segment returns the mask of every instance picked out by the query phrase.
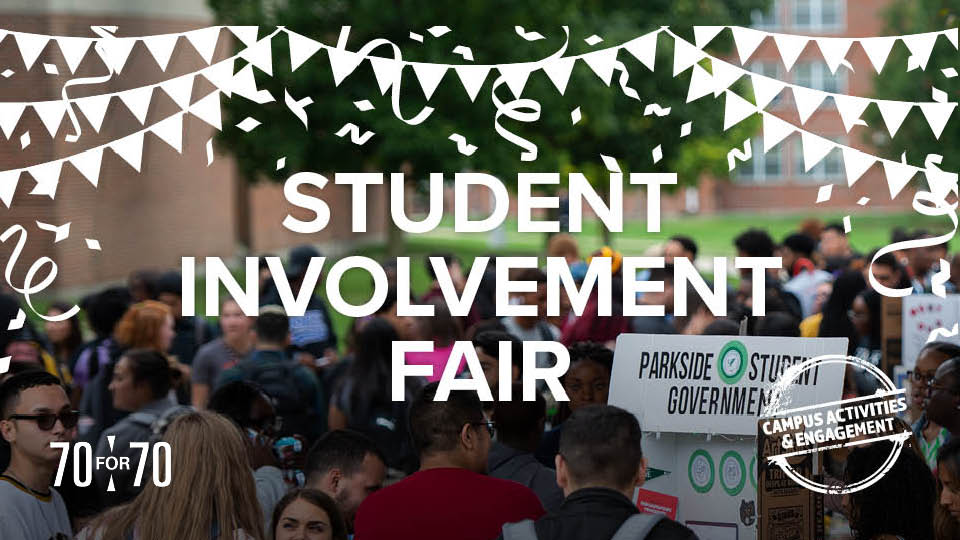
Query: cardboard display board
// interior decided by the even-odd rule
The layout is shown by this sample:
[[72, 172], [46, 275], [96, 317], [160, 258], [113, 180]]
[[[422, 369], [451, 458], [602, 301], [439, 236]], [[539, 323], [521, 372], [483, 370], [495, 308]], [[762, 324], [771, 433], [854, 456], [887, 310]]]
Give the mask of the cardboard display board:
[[882, 297], [882, 315], [881, 328], [882, 354], [881, 369], [888, 374], [892, 374], [894, 367], [902, 363], [902, 337], [903, 333], [902, 318], [903, 300], [899, 298]]
[[[902, 363], [908, 370], [913, 368], [920, 350], [927, 341], [932, 331], [938, 328], [945, 328], [949, 330], [960, 320], [960, 295], [948, 295], [945, 299], [931, 294], [904, 296], [902, 303]], [[959, 335], [938, 337], [937, 341], [947, 341], [960, 345], [960, 333]]]
[[[799, 486], [783, 472], [779, 466], [768, 463], [767, 457], [784, 452], [780, 446], [780, 440], [783, 434], [768, 436], [759, 431], [757, 452], [760, 457], [758, 468], [758, 540], [794, 540], [824, 538], [824, 508], [823, 495]], [[818, 480], [822, 477], [822, 466], [817, 453], [794, 457], [790, 459], [791, 466], [801, 475], [807, 478]]]

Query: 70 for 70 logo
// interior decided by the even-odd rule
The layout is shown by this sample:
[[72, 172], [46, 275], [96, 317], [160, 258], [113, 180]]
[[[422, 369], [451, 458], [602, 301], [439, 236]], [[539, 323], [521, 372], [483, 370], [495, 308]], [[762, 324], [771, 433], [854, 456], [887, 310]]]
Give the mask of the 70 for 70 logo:
[[[89, 486], [93, 479], [93, 470], [122, 471], [131, 471], [130, 456], [93, 456], [91, 445], [86, 442], [74, 443], [73, 462], [73, 480], [76, 486], [83, 487]], [[171, 481], [171, 448], [168, 442], [129, 442], [129, 448], [140, 450], [140, 454], [133, 483], [133, 487], [140, 487], [147, 463], [148, 455], [152, 455], [152, 482], [158, 487], [166, 487]], [[54, 483], [55, 488], [60, 486], [68, 460], [70, 442], [51, 442], [51, 447], [62, 451]], [[111, 492], [116, 491], [111, 473], [107, 490]], [[108, 436], [108, 443], [112, 452], [114, 444], [114, 436]]]

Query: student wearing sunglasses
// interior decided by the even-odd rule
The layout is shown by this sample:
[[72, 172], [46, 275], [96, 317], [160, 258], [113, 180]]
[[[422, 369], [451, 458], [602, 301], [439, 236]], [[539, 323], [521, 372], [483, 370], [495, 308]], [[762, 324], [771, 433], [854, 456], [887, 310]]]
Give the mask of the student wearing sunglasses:
[[10, 464], [0, 477], [0, 538], [44, 538], [65, 539], [72, 538], [71, 523], [62, 498], [51, 486], [61, 453], [60, 449], [50, 447], [52, 442], [70, 442], [75, 438], [78, 413], [72, 410], [68, 396], [56, 377], [42, 371], [28, 371], [11, 377], [0, 386], [0, 433], [11, 448]]

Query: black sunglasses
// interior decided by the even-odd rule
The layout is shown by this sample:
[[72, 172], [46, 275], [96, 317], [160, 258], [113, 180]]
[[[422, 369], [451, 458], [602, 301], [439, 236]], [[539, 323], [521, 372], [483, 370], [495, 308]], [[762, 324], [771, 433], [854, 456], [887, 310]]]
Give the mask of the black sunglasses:
[[7, 420], [32, 420], [36, 421], [38, 428], [43, 431], [48, 431], [53, 429], [58, 418], [65, 429], [71, 429], [77, 425], [79, 417], [79, 411], [63, 411], [59, 413], [47, 413], [31, 415], [17, 414], [11, 415]]

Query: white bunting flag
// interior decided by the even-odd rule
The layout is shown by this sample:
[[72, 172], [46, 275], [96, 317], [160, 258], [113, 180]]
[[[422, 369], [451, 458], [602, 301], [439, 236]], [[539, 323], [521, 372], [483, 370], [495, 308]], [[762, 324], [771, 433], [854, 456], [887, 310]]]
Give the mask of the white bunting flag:
[[833, 98], [847, 133], [856, 125], [867, 125], [860, 119], [864, 111], [871, 101], [869, 99], [841, 94], [833, 94]]
[[863, 38], [859, 40], [868, 57], [878, 74], [881, 72], [891, 50], [897, 39], [894, 35], [881, 37]]
[[63, 117], [66, 113], [66, 105], [64, 101], [60, 100], [55, 100], [51, 101], [37, 102], [31, 104], [49, 133], [51, 137], [55, 137], [61, 123]]
[[459, 78], [471, 101], [475, 101], [482, 86], [485, 81], [491, 66], [481, 65], [457, 65], [455, 70]]
[[689, 86], [687, 98], [686, 102], [689, 103], [710, 94], [713, 90], [715, 85], [714, 80], [712, 75], [699, 65], [694, 65]]
[[184, 35], [200, 56], [204, 59], [207, 64], [211, 64], [220, 33], [221, 27], [215, 26], [187, 32]]
[[142, 39], [143, 43], [156, 61], [162, 71], [166, 71], [170, 59], [176, 44], [179, 38], [179, 34], [166, 34], [162, 35], [147, 36]]
[[711, 58], [711, 62], [712, 72], [715, 85], [714, 92], [714, 97], [719, 97], [722, 92], [726, 90], [743, 75], [742, 69], [738, 67], [718, 59]]
[[958, 41], [958, 36], [960, 36], [960, 29], [955, 26], [943, 32], [955, 49], [960, 49], [960, 41]]
[[231, 86], [233, 92], [254, 102], [260, 104], [271, 102], [275, 100], [268, 90], [262, 89], [257, 89], [252, 64], [248, 64], [234, 75]]
[[20, 176], [22, 170], [16, 169], [11, 170], [0, 171], [0, 202], [1, 200], [8, 209], [12, 202]]
[[144, 133], [139, 131], [110, 143], [108, 146], [115, 152], [125, 161], [139, 173], [141, 169]]
[[20, 102], [0, 102], [0, 128], [7, 139], [11, 137], [19, 121], [26, 106], [26, 103]]
[[369, 59], [382, 96], [395, 84], [399, 84], [401, 77], [401, 73], [404, 66], [403, 62], [395, 60], [391, 58], [371, 57]]
[[843, 146], [841, 148], [847, 180], [848, 187], [852, 187], [856, 181], [860, 179], [863, 175], [877, 160], [875, 157], [854, 148]]
[[887, 178], [888, 185], [892, 199], [894, 199], [918, 172], [919, 168], [906, 164], [894, 161], [887, 160], [883, 160], [884, 171]]
[[533, 65], [529, 63], [515, 63], [513, 64], [505, 64], [497, 66], [507, 85], [516, 98], [519, 99], [527, 81]]
[[75, 103], [97, 133], [101, 126], [112, 95], [107, 94], [74, 99], [72, 103]]
[[247, 48], [240, 52], [239, 56], [269, 75], [273, 76], [272, 67], [272, 40], [269, 38], [263, 38], [253, 46]]
[[910, 62], [918, 66], [923, 70], [925, 70], [939, 32], [928, 32], [928, 33], [909, 35], [901, 38], [910, 51], [911, 55]]
[[806, 122], [822, 103], [826, 96], [826, 94], [818, 90], [815, 90], [800, 86], [792, 86], [796, 107], [798, 112], [801, 124], [805, 124]]
[[98, 187], [98, 180], [101, 166], [103, 151], [102, 146], [85, 151], [70, 158], [69, 161], [94, 187]]
[[776, 79], [756, 74], [751, 75], [751, 76], [757, 107], [763, 109], [785, 88], [786, 84]]
[[756, 106], [750, 103], [734, 92], [728, 90], [725, 92], [726, 98], [725, 102], [724, 125], [724, 131], [737, 124], [749, 116], [757, 112]]
[[137, 119], [141, 124], [145, 123], [149, 108], [153, 92], [154, 87], [147, 86], [124, 91], [117, 94], [120, 99]]
[[335, 85], [337, 86], [358, 67], [365, 57], [349, 50], [334, 48], [330, 48], [328, 52]]
[[182, 153], [183, 112], [179, 112], [157, 123], [150, 127], [150, 131], [172, 147], [179, 153]]
[[113, 73], [120, 73], [124, 67], [126, 62], [133, 47], [137, 40], [136, 38], [120, 38], [112, 37], [99, 40], [96, 44], [95, 49], [103, 61], [111, 71]]
[[17, 32], [12, 33], [20, 50], [22, 59], [27, 70], [31, 68], [49, 41], [49, 36]]
[[655, 65], [656, 49], [658, 36], [659, 32], [652, 32], [636, 38], [626, 43], [623, 47], [638, 60], [646, 66], [649, 70], [654, 71]]
[[596, 75], [609, 87], [612, 80], [613, 71], [617, 61], [616, 59], [618, 50], [619, 49], [614, 47], [585, 54], [582, 58]]
[[764, 154], [791, 134], [796, 131], [795, 127], [787, 122], [769, 113], [762, 113], [763, 125], [763, 130]]
[[229, 97], [232, 93], [232, 89], [234, 82], [234, 59], [230, 58], [212, 65], [202, 70], [201, 74], [212, 84]]
[[47, 195], [53, 200], [59, 183], [59, 176], [61, 171], [63, 160], [54, 161], [43, 163], [27, 168], [26, 171], [33, 177], [36, 182], [36, 186], [30, 192], [31, 195]]
[[564, 58], [559, 58], [550, 60], [543, 66], [543, 70], [558, 90], [561, 95], [563, 95], [571, 74], [574, 65], [576, 60], [574, 57], [568, 57]]
[[804, 171], [808, 172], [825, 157], [837, 145], [828, 139], [805, 131], [801, 131], [801, 138], [803, 154]]
[[218, 130], [222, 130], [221, 105], [219, 91], [214, 91], [194, 103], [189, 107], [188, 111], [195, 116]]
[[850, 38], [835, 38], [825, 37], [816, 39], [817, 44], [831, 73], [835, 74], [840, 65], [845, 62], [845, 58], [854, 40]]
[[741, 65], [746, 65], [748, 60], [768, 34], [751, 28], [739, 27], [732, 27], [733, 36], [738, 52], [741, 63]]
[[91, 38], [75, 37], [57, 37], [56, 40], [71, 73], [74, 73], [85, 56], [92, 42]]
[[442, 64], [424, 63], [419, 63], [415, 62], [411, 64], [424, 92], [424, 96], [428, 100], [430, 99], [447, 71], [447, 65]]
[[694, 26], [695, 44], [698, 48], [703, 48], [711, 41], [715, 38], [717, 34], [725, 28], [725, 26]]
[[182, 76], [173, 78], [163, 82], [160, 86], [163, 90], [182, 110], [189, 106], [193, 88], [194, 78], [194, 74], [187, 74]]
[[288, 39], [291, 64], [291, 71], [295, 71], [299, 67], [322, 48], [322, 44], [312, 39], [294, 32], [287, 30]]
[[942, 133], [945, 126], [957, 105], [957, 102], [947, 102], [945, 103], [920, 103], [919, 106], [936, 138], [938, 139]]
[[706, 57], [705, 53], [691, 44], [681, 39], [675, 39], [674, 56], [674, 63], [673, 76], [675, 77], [701, 60]]
[[875, 100], [878, 106], [882, 117], [887, 127], [890, 137], [893, 138], [913, 105], [912, 103], [906, 102], [882, 100]]
[[809, 42], [809, 38], [804, 36], [788, 34], [774, 34], [774, 40], [780, 52], [781, 57], [786, 68], [786, 71], [790, 71], [800, 55]]
[[257, 26], [228, 26], [227, 28], [247, 47], [251, 47], [257, 42], [258, 28]]

